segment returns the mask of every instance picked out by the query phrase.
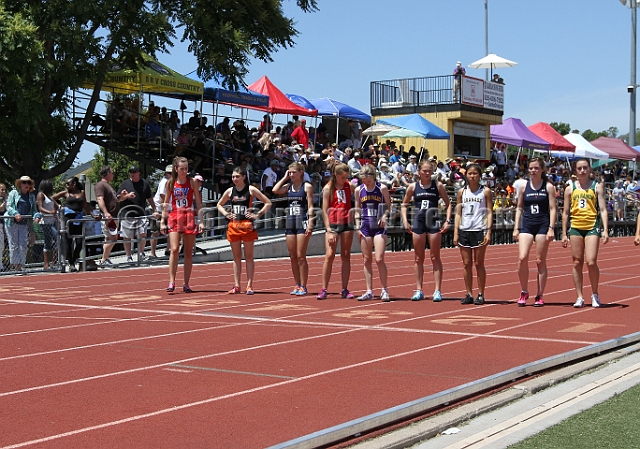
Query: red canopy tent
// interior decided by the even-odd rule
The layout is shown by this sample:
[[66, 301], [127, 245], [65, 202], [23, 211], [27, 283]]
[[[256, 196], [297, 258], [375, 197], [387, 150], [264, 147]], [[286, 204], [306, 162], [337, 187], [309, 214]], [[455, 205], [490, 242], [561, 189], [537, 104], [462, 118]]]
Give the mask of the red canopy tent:
[[548, 124], [543, 122], [539, 122], [528, 127], [535, 135], [550, 143], [551, 147], [550, 148], [551, 151], [565, 151], [574, 152], [576, 147]]
[[621, 139], [608, 137], [599, 137], [591, 142], [592, 145], [601, 150], [609, 154], [611, 159], [628, 160], [636, 160], [639, 154], [623, 141]]
[[311, 110], [300, 106], [294, 103], [287, 98], [285, 94], [281, 91], [269, 80], [267, 76], [264, 76], [246, 88], [249, 90], [260, 94], [269, 96], [269, 104], [267, 109], [258, 108], [262, 110], [266, 110], [272, 114], [279, 113], [294, 115], [313, 116], [317, 116], [317, 110], [315, 109]]

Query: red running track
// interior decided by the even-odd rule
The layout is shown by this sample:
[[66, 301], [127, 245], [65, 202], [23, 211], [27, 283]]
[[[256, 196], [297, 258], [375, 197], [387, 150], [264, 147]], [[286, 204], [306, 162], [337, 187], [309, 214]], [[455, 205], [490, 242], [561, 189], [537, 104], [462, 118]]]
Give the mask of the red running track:
[[[549, 277], [544, 308], [518, 307], [517, 246], [492, 246], [487, 250], [488, 272], [487, 305], [462, 307], [459, 300], [464, 294], [460, 256], [456, 249], [443, 250], [444, 278], [442, 303], [408, 301], [413, 289], [412, 253], [387, 253], [391, 302], [343, 300], [338, 296], [340, 263], [337, 258], [328, 300], [316, 301], [323, 258], [310, 258], [310, 295], [303, 298], [291, 296], [292, 282], [288, 260], [257, 261], [256, 296], [225, 294], [232, 284], [232, 265], [224, 263], [195, 266], [192, 284], [195, 294], [163, 292], [167, 282], [166, 267], [4, 278], [0, 280], [0, 448], [170, 448], [183, 447], [230, 448], [260, 448], [280, 443], [533, 361], [606, 340], [640, 331], [637, 309], [640, 304], [640, 251], [629, 238], [619, 238], [600, 248], [602, 309], [575, 309], [570, 250], [553, 243], [548, 256]], [[359, 254], [352, 257], [351, 290], [360, 295], [365, 285]], [[433, 290], [431, 267], [427, 266], [425, 293]], [[531, 263], [530, 290], [535, 290], [535, 263]], [[590, 295], [587, 275], [585, 297]], [[379, 294], [377, 274], [373, 282]]]

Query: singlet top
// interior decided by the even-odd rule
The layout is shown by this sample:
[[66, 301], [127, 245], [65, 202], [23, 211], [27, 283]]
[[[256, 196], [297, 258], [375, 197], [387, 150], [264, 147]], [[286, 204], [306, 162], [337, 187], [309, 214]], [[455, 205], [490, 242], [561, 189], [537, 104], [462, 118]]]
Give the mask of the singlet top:
[[478, 190], [473, 193], [468, 186], [463, 189], [461, 201], [462, 211], [459, 229], [465, 231], [482, 231], [486, 229], [486, 211], [488, 206], [484, 192], [484, 187], [480, 186]]
[[70, 209], [77, 213], [83, 212], [84, 204], [84, 198], [75, 196], [70, 194], [68, 194], [66, 198], [66, 201], [65, 206]]
[[383, 197], [379, 182], [376, 182], [372, 190], [368, 191], [364, 185], [360, 188], [359, 196], [362, 210], [361, 217], [362, 217], [361, 226], [371, 229], [379, 228], [379, 220], [384, 212], [384, 208], [385, 206]]
[[541, 188], [537, 190], [532, 187], [530, 179], [526, 184], [523, 194], [523, 221], [534, 224], [540, 224], [549, 223], [549, 199], [547, 189], [547, 182], [543, 181]]
[[294, 218], [299, 218], [306, 219], [308, 214], [308, 205], [307, 194], [305, 190], [306, 185], [306, 181], [303, 181], [297, 192], [294, 187], [292, 182], [289, 187], [287, 199], [288, 200], [287, 217]]
[[421, 186], [419, 182], [415, 183], [414, 197], [415, 213], [415, 219], [420, 222], [424, 222], [426, 218], [427, 214], [438, 214], [438, 204], [440, 197], [436, 181], [431, 179], [431, 184], [425, 188]]
[[251, 207], [252, 207], [253, 199], [249, 191], [249, 185], [247, 184], [242, 190], [238, 190], [235, 184], [232, 188], [230, 199], [231, 206], [232, 212], [235, 216], [235, 221], [250, 221], [250, 219], [246, 218], [246, 213], [249, 212]]
[[42, 207], [49, 215], [44, 215], [44, 224], [50, 224], [55, 223], [55, 216], [53, 215], [55, 210], [54, 201], [50, 199], [47, 195], [43, 193], [44, 199], [42, 203]]
[[[184, 184], [180, 184], [176, 178], [176, 180], [173, 186], [173, 190], [170, 194], [170, 201], [171, 206], [170, 213], [176, 215], [177, 213], [184, 214], [187, 210], [194, 211], [194, 192], [191, 184], [191, 180], [188, 176], [186, 181]], [[167, 183], [164, 189], [168, 186]]]
[[348, 180], [340, 189], [336, 188], [330, 202], [329, 213], [329, 218], [330, 224], [348, 224], [350, 221], [349, 212], [352, 208], [351, 191]]
[[589, 187], [585, 190], [579, 187], [579, 183], [572, 181], [571, 206], [571, 227], [580, 230], [589, 230], [595, 227], [598, 217], [597, 203], [596, 186], [596, 181], [592, 182]]

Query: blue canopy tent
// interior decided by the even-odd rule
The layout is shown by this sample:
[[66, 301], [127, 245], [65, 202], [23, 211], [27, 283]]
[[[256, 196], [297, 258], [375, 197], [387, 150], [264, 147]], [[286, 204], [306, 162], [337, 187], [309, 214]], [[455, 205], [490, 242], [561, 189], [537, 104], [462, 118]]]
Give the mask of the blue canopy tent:
[[288, 94], [285, 94], [288, 99], [299, 106], [312, 110], [317, 108], [308, 100], [304, 97], [296, 94], [292, 94], [286, 93]]
[[418, 114], [412, 114], [409, 115], [377, 120], [380, 123], [395, 126], [415, 132], [424, 138], [424, 142], [419, 155], [419, 161], [422, 160], [422, 154], [426, 145], [426, 139], [449, 139], [450, 137], [449, 133], [448, 133]]
[[413, 114], [409, 115], [377, 120], [381, 123], [395, 126], [413, 131], [419, 134], [425, 139], [448, 139], [451, 137], [448, 133], [418, 114]]
[[325, 117], [336, 117], [336, 142], [338, 144], [340, 120], [340, 118], [362, 122], [371, 123], [371, 116], [353, 107], [341, 102], [328, 98], [324, 97], [316, 99], [310, 101], [314, 108], [318, 110], [318, 116]]

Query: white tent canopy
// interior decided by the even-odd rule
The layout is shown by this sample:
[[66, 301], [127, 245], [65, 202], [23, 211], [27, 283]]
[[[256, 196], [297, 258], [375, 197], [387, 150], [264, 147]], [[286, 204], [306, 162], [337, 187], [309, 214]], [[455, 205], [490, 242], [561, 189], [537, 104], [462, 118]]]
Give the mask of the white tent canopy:
[[576, 146], [575, 153], [568, 153], [571, 155], [568, 157], [584, 157], [592, 159], [609, 159], [609, 155], [594, 146], [583, 137], [579, 134], [573, 133], [569, 133], [569, 134], [562, 136], [571, 143]]

